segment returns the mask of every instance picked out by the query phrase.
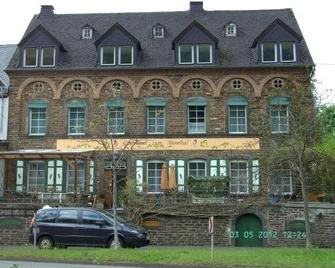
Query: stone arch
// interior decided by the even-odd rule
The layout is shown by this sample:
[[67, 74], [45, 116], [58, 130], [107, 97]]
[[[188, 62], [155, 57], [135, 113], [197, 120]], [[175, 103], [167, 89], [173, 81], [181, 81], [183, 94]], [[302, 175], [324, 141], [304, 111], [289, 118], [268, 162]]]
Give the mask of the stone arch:
[[101, 93], [102, 88], [109, 82], [114, 81], [112, 80], [117, 80], [122, 81], [128, 84], [131, 89], [133, 95], [135, 98], [135, 85], [133, 81], [126, 77], [113, 77], [109, 76], [109, 77], [104, 78], [97, 87], [96, 90], [96, 94], [97, 98], [99, 98]]
[[294, 84], [295, 87], [298, 87], [299, 85], [299, 83], [294, 79], [293, 81], [292, 77], [294, 77], [289, 75], [283, 74], [271, 74], [269, 75], [268, 75], [259, 82], [259, 96], [261, 96], [263, 92], [264, 88], [265, 85], [271, 80], [275, 78], [281, 78], [286, 80]]
[[89, 89], [89, 90], [94, 98], [98, 98], [97, 96], [95, 83], [90, 79], [86, 77], [71, 77], [63, 80], [59, 85], [57, 90], [57, 94], [55, 97], [55, 99], [59, 99], [61, 96], [62, 91], [66, 85], [73, 81], [81, 81], [85, 82], [90, 86]]
[[210, 79], [206, 76], [200, 75], [194, 75], [190, 76], [187, 76], [182, 79], [178, 84], [176, 88], [176, 97], [179, 97], [180, 93], [180, 91], [183, 85], [190, 80], [195, 79], [199, 79], [204, 81], [208, 83], [211, 88], [213, 92], [214, 95], [216, 88], [216, 87], [215, 83]]
[[256, 96], [260, 96], [261, 95], [257, 95], [259, 91], [259, 86], [250, 76], [246, 75], [228, 75], [221, 79], [214, 93], [214, 96], [219, 98], [221, 90], [228, 81], [232, 79], [242, 79], [248, 82], [252, 87]]
[[18, 90], [17, 97], [18, 100], [21, 99], [21, 96], [24, 89], [30, 84], [36, 82], [43, 82], [49, 85], [53, 93], [53, 98], [55, 99], [57, 95], [57, 89], [56, 85], [51, 79], [45, 78], [27, 78], [27, 79], [23, 81], [20, 85]]
[[151, 80], [161, 80], [167, 83], [170, 87], [171, 88], [173, 97], [178, 97], [178, 93], [177, 89], [174, 84], [172, 80], [164, 76], [151, 76], [143, 78], [139, 81], [135, 89], [134, 96], [134, 98], [138, 98], [140, 94], [140, 91], [143, 85], [147, 82]]

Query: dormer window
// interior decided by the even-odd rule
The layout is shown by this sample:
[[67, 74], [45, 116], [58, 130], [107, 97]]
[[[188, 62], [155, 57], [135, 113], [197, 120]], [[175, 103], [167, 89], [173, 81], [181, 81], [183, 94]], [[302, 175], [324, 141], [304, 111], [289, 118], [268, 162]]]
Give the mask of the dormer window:
[[132, 65], [133, 63], [133, 46], [122, 46], [120, 47], [119, 48], [119, 52], [118, 56], [119, 60], [119, 65]]
[[82, 29], [82, 39], [92, 39], [92, 35], [93, 31], [92, 28], [86, 27]]
[[113, 46], [102, 46], [101, 49], [101, 57], [100, 59], [101, 65], [115, 65], [115, 47]]
[[275, 43], [265, 43], [261, 44], [261, 50], [262, 62], [266, 63], [277, 62], [277, 44]]
[[38, 49], [36, 48], [26, 48], [24, 49], [23, 66], [26, 67], [37, 67], [38, 63]]
[[235, 24], [233, 23], [231, 23], [227, 25], [226, 28], [226, 36], [236, 36], [237, 30], [237, 28]]
[[296, 60], [296, 50], [295, 43], [291, 42], [283, 42], [281, 43], [280, 44], [280, 58], [281, 62], [295, 62]]
[[193, 45], [180, 45], [178, 48], [178, 58], [179, 64], [193, 64], [194, 62], [194, 52]]
[[51, 67], [55, 66], [55, 57], [56, 53], [55, 48], [51, 47], [46, 47], [41, 49], [41, 66], [44, 67]]
[[153, 32], [153, 38], [164, 38], [164, 27], [161, 25], [158, 25], [154, 26], [152, 30]]
[[199, 64], [203, 64], [212, 63], [212, 45], [206, 44], [201, 44], [197, 45], [197, 63]]
[[179, 64], [194, 64], [195, 62], [198, 64], [208, 64], [213, 63], [213, 58], [212, 45], [208, 44], [199, 44], [197, 45], [179, 45], [178, 50], [178, 58]]

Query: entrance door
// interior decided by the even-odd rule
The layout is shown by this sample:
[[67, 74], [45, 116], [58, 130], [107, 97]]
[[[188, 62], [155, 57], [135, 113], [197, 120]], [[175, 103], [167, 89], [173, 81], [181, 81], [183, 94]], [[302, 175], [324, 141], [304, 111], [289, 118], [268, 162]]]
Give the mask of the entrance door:
[[4, 182], [5, 166], [5, 160], [0, 160], [0, 197], [3, 197], [4, 191]]
[[235, 229], [238, 233], [238, 237], [235, 241], [235, 245], [239, 247], [262, 247], [263, 245], [262, 235], [262, 223], [261, 221], [256, 215], [252, 214], [244, 214], [237, 219]]

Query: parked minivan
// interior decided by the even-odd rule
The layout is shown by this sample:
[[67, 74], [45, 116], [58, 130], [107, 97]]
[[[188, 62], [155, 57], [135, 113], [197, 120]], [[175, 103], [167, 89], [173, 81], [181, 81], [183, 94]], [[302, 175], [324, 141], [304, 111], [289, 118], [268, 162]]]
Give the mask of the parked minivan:
[[[114, 218], [108, 213], [88, 208], [43, 208], [38, 211], [32, 222], [29, 237], [29, 242], [34, 244], [34, 229], [36, 233], [36, 243], [40, 248], [49, 249], [55, 246], [59, 247], [74, 246], [85, 246], [112, 247], [114, 240]], [[145, 230], [137, 225], [118, 220], [117, 224], [119, 240], [122, 247], [136, 247], [145, 246], [150, 243], [149, 237]]]

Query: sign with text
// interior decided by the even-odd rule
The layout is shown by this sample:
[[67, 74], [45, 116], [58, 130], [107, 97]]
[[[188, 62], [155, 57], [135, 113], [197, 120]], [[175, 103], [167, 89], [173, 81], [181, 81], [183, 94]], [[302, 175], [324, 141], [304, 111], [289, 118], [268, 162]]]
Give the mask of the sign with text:
[[[131, 147], [133, 151], [141, 151], [182, 150], [188, 151], [203, 150], [260, 150], [259, 139], [257, 138], [159, 138], [137, 139], [124, 139], [118, 138], [113, 140], [113, 146], [116, 151]], [[89, 139], [59, 139], [57, 142], [57, 150], [82, 149], [104, 150], [104, 147], [99, 140]], [[106, 142], [108, 147], [112, 148], [111, 144], [112, 140], [107, 138], [104, 142]]]

